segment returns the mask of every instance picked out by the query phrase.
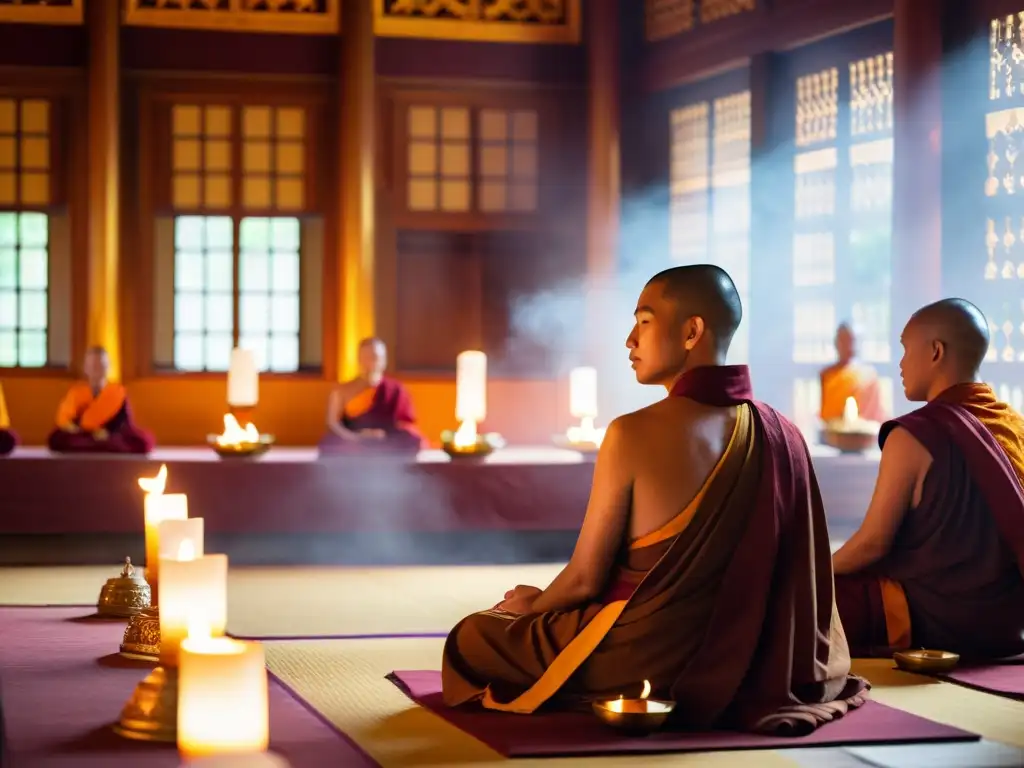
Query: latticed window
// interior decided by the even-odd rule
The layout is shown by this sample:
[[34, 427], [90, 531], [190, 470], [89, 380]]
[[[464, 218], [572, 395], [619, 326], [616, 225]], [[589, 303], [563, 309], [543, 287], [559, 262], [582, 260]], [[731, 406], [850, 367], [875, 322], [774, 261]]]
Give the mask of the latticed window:
[[[834, 337], [839, 322], [851, 322], [857, 330], [859, 356], [864, 362], [884, 366], [892, 362], [890, 304], [892, 210], [893, 126], [893, 58], [890, 52], [853, 60], [844, 67], [831, 67], [796, 77], [794, 182], [795, 186], [792, 284], [794, 296], [792, 361], [798, 366], [794, 386], [794, 408], [797, 421], [806, 427], [815, 423], [820, 396], [819, 370], [835, 360]], [[892, 408], [892, 379], [884, 376], [881, 381], [886, 406]]]
[[986, 380], [991, 381], [1001, 398], [1020, 410], [1024, 407], [1022, 376], [1024, 369], [1024, 207], [1021, 202], [1024, 190], [1024, 89], [1024, 12], [993, 19], [990, 24], [989, 55], [988, 111], [985, 117], [986, 156], [984, 161], [987, 172], [984, 189], [984, 231], [978, 226], [977, 241], [984, 237], [984, 264], [979, 258], [974, 269], [959, 268], [957, 276], [961, 294], [975, 301], [988, 318], [991, 341], [983, 369]]
[[[670, 236], [672, 259], [677, 264], [714, 263], [729, 272], [735, 282], [748, 317], [750, 294], [750, 91], [740, 91], [707, 101], [698, 101], [670, 111]], [[749, 321], [745, 318], [733, 341], [730, 351], [730, 362], [746, 363], [749, 356]]]
[[406, 110], [405, 132], [406, 208], [410, 212], [432, 213], [533, 214], [539, 208], [539, 115], [532, 109], [481, 108], [412, 104]]
[[224, 371], [228, 368], [232, 347], [239, 346], [253, 351], [260, 370], [283, 373], [319, 366], [322, 259], [322, 228], [312, 195], [308, 109], [300, 106], [175, 104], [170, 108], [170, 153], [168, 195], [162, 206], [173, 214], [158, 230], [156, 293], [168, 291], [161, 275], [172, 277], [173, 295], [156, 299], [155, 358], [156, 365], [184, 371]]
[[[38, 367], [67, 364], [69, 356], [69, 251], [67, 247], [67, 218], [59, 208], [59, 187], [54, 166], [54, 103], [51, 99], [0, 97], [0, 367]], [[51, 256], [52, 226], [63, 246], [56, 248], [56, 264]], [[55, 221], [55, 208], [59, 213]]]

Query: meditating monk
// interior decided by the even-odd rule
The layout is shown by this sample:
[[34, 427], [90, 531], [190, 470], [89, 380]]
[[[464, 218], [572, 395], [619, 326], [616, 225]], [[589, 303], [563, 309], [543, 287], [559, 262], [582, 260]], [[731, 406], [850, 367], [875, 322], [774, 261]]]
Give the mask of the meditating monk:
[[10, 421], [2, 386], [0, 386], [0, 456], [5, 456], [10, 454], [18, 444], [19, 440], [17, 434], [10, 428]]
[[84, 357], [83, 370], [86, 381], [73, 384], [59, 406], [56, 417], [56, 429], [49, 435], [48, 444], [51, 451], [65, 453], [77, 452], [147, 454], [153, 450], [155, 441], [152, 435], [136, 426], [132, 420], [126, 391], [123, 385], [108, 382], [109, 356], [103, 347], [96, 346], [89, 349]]
[[906, 398], [928, 403], [916, 411], [883, 424], [879, 438], [882, 454], [874, 494], [861, 527], [834, 555], [837, 604], [855, 656], [887, 656], [895, 650], [924, 647], [953, 651], [966, 657], [996, 658], [1024, 652], [1024, 495], [1024, 418], [996, 397], [990, 386], [978, 382], [978, 371], [990, 342], [987, 321], [975, 306], [961, 299], [947, 299], [925, 307], [912, 316], [901, 336], [904, 353], [900, 365]]
[[387, 364], [387, 348], [379, 338], [367, 338], [360, 343], [358, 354], [360, 376], [338, 386], [330, 395], [327, 413], [327, 433], [318, 446], [322, 454], [342, 454], [372, 452], [417, 453], [423, 446], [424, 440], [416, 427], [412, 401], [408, 391], [401, 383], [384, 375]]
[[881, 391], [877, 375], [874, 369], [857, 361], [856, 335], [851, 327], [844, 323], [838, 327], [835, 337], [837, 361], [820, 372], [821, 398], [820, 418], [825, 421], [843, 418], [846, 401], [850, 397], [855, 397], [860, 418], [870, 421], [882, 422], [888, 417], [881, 399]]
[[647, 679], [654, 697], [675, 701], [680, 726], [702, 729], [728, 727], [771, 733], [802, 734], [862, 703], [867, 683], [849, 675], [850, 659], [832, 594], [832, 574], [826, 521], [806, 444], [795, 426], [767, 405], [754, 401], [747, 366], [724, 366], [728, 347], [741, 319], [740, 299], [731, 278], [717, 266], [697, 265], [672, 268], [653, 277], [641, 293], [626, 346], [639, 383], [664, 386], [669, 397], [610, 422], [596, 461], [590, 500], [572, 560], [546, 589], [517, 586], [495, 608], [468, 616], [452, 630], [445, 644], [442, 669], [443, 698], [450, 707], [478, 701], [490, 709], [530, 714], [543, 705], [574, 705], [596, 698], [637, 697]]

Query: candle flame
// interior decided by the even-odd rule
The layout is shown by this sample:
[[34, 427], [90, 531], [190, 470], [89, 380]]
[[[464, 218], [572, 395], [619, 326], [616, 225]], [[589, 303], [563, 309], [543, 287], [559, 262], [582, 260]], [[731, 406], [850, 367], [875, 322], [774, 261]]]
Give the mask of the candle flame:
[[477, 442], [477, 429], [475, 421], [467, 419], [462, 422], [454, 434], [452, 440], [452, 445], [458, 449], [466, 449], [474, 447]]
[[643, 690], [641, 694], [640, 698], [644, 700], [648, 698], [651, 692], [651, 686], [648, 680], [645, 679], [643, 683]]
[[256, 427], [250, 421], [243, 429], [233, 414], [225, 414], [223, 419], [224, 427], [224, 432], [215, 439], [220, 446], [235, 446], [260, 442], [260, 434]]
[[165, 489], [168, 471], [167, 470], [166, 464], [162, 464], [159, 471], [155, 477], [149, 478], [138, 478], [137, 482], [140, 488], [148, 494], [157, 495], [162, 495]]
[[603, 440], [605, 433], [605, 429], [595, 427], [593, 417], [586, 416], [581, 418], [580, 426], [570, 426], [566, 432], [566, 437], [571, 443], [579, 445], [583, 444], [600, 446]]
[[190, 561], [195, 559], [196, 555], [196, 547], [191, 539], [183, 539], [178, 547], [177, 559], [181, 561]]
[[843, 415], [843, 420], [847, 423], [852, 423], [858, 421], [859, 417], [859, 409], [855, 397], [851, 396], [845, 400]]

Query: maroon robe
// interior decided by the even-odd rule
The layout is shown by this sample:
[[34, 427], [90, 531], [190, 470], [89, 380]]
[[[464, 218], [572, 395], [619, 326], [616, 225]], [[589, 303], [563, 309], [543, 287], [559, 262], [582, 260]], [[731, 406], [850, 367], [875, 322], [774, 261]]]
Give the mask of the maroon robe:
[[603, 599], [571, 609], [515, 616], [496, 609], [467, 616], [449, 635], [443, 652], [442, 679], [444, 701], [451, 707], [478, 700], [487, 708], [527, 714], [552, 701], [565, 705], [632, 691], [624, 686], [649, 678], [656, 696], [675, 700], [679, 725], [690, 728], [730, 727], [777, 734], [800, 735], [840, 716], [864, 700], [866, 682], [849, 674], [850, 658], [834, 603], [830, 548], [824, 512], [806, 445], [798, 429], [768, 406], [753, 400], [747, 366], [718, 366], [687, 371], [671, 393], [717, 407], [741, 406], [735, 436], [702, 495], [681, 512], [693, 515], [681, 530], [644, 545], [645, 537], [624, 547]]
[[988, 429], [965, 408], [950, 402], [934, 401], [915, 411], [883, 424], [878, 441], [882, 447], [894, 427], [903, 427], [921, 443], [932, 457], [919, 504], [906, 513], [888, 554], [863, 572], [836, 577], [837, 601], [854, 655], [885, 656], [904, 647], [926, 647], [954, 651], [967, 658], [997, 658], [1024, 653], [1024, 492], [1009, 458]]
[[384, 376], [374, 389], [366, 407], [360, 407], [354, 414], [347, 404], [341, 423], [347, 429], [356, 433], [365, 430], [381, 430], [386, 434], [382, 440], [346, 440], [331, 432], [324, 436], [318, 446], [322, 455], [341, 455], [375, 453], [393, 453], [414, 454], [424, 447], [424, 439], [415, 426], [415, 415], [410, 394], [402, 382]]
[[[48, 446], [51, 451], [61, 453], [110, 453], [149, 454], [156, 445], [153, 435], [134, 424], [126, 394], [122, 385], [108, 384], [98, 392], [93, 393], [87, 384], [77, 384], [72, 387], [58, 411], [58, 425], [48, 437]], [[81, 431], [71, 432], [61, 428], [64, 423], [77, 425]], [[100, 409], [98, 418], [91, 408], [102, 401], [104, 407], [109, 406], [109, 410]], [[106, 431], [106, 439], [97, 439], [93, 434], [100, 430]]]
[[0, 429], [0, 456], [5, 456], [10, 454], [19, 443], [19, 439], [17, 433], [10, 429]]

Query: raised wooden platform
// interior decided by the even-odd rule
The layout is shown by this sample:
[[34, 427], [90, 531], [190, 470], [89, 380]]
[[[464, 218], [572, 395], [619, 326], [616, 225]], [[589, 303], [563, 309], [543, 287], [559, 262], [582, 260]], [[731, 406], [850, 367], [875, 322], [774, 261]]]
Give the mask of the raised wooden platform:
[[[481, 461], [451, 461], [442, 451], [424, 451], [414, 461], [376, 458], [319, 460], [314, 449], [276, 448], [258, 460], [222, 460], [207, 448], [162, 449], [147, 457], [107, 456], [54, 456], [44, 449], [24, 448], [0, 462], [0, 563], [108, 563], [129, 555], [141, 558], [143, 494], [136, 479], [155, 475], [162, 463], [169, 467], [167, 493], [186, 492], [192, 517], [204, 517], [208, 539], [240, 563], [377, 562], [506, 562], [567, 557], [584, 516], [594, 465], [575, 452], [549, 447], [504, 449]], [[814, 447], [812, 453], [833, 537], [847, 536], [864, 516], [877, 472], [877, 457], [841, 456], [830, 449]]]

